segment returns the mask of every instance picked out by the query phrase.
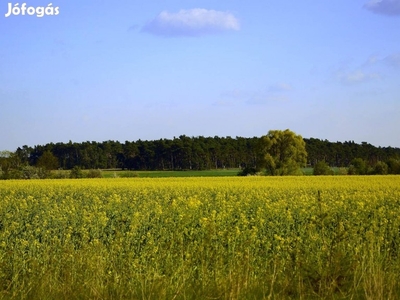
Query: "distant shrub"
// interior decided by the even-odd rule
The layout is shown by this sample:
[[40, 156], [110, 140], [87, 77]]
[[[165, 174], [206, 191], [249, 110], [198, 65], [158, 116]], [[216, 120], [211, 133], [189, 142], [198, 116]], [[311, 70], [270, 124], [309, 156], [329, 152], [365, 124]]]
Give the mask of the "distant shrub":
[[372, 174], [377, 175], [384, 175], [388, 174], [388, 166], [385, 162], [379, 161], [375, 164], [375, 165], [372, 170]]
[[120, 176], [118, 177], [126, 178], [130, 178], [139, 177], [139, 174], [137, 172], [131, 171], [125, 171], [127, 172], [122, 172], [118, 174]]
[[56, 179], [64, 179], [69, 178], [69, 174], [70, 175], [67, 171], [59, 170], [56, 172], [52, 173], [52, 174], [51, 178]]
[[315, 164], [313, 172], [314, 175], [334, 175], [334, 172], [325, 161], [320, 161]]
[[253, 176], [258, 174], [259, 170], [258, 170], [254, 167], [245, 167], [245, 168], [240, 171], [239, 171], [237, 175], [240, 176]]
[[71, 169], [69, 177], [72, 178], [83, 178], [84, 176], [84, 175], [80, 167], [76, 166], [75, 166]]
[[338, 169], [338, 173], [336, 174], [341, 175], [347, 175], [348, 173], [348, 172], [347, 168], [343, 167], [341, 167]]
[[21, 167], [17, 169], [7, 170], [7, 172], [2, 172], [1, 175], [1, 179], [42, 179], [49, 178], [50, 176], [50, 171], [48, 171], [42, 168], [38, 168], [33, 166], [26, 165]]
[[348, 175], [354, 175], [358, 174], [356, 172], [356, 168], [352, 165], [350, 165], [347, 172]]
[[368, 167], [366, 163], [363, 159], [359, 158], [354, 158], [356, 159], [353, 159], [350, 166], [349, 167], [348, 171], [348, 175], [366, 175], [368, 172]]
[[15, 174], [17, 178], [15, 179], [44, 179], [50, 177], [50, 172], [42, 168], [39, 168], [27, 165], [27, 166], [22, 167], [22, 168], [14, 173]]
[[102, 178], [102, 171], [99, 169], [93, 169], [89, 170], [89, 171], [86, 176], [88, 178]]

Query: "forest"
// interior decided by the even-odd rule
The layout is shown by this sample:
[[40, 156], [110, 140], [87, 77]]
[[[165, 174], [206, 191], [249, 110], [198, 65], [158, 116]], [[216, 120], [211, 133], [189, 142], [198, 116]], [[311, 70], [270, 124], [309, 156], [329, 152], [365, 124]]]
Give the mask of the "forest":
[[[241, 137], [189, 137], [184, 135], [170, 139], [126, 141], [122, 143], [118, 141], [87, 142], [50, 143], [31, 147], [26, 145], [18, 147], [16, 151], [2, 156], [2, 168], [18, 168], [22, 166], [30, 166], [41, 167], [45, 169], [60, 169], [69, 170], [75, 167], [83, 169], [111, 169], [140, 170], [204, 170], [230, 168], [237, 168], [256, 167], [259, 160], [258, 143], [260, 138], [256, 137], [249, 138]], [[379, 162], [383, 162], [393, 169], [391, 173], [396, 173], [400, 159], [400, 148], [386, 147], [376, 147], [366, 142], [358, 144], [353, 141], [339, 142], [332, 142], [315, 138], [304, 138], [307, 155], [307, 167], [314, 167], [318, 162], [323, 161], [331, 167], [349, 167], [355, 159], [361, 160], [368, 166], [374, 166]], [[7, 155], [7, 163], [4, 162]]]

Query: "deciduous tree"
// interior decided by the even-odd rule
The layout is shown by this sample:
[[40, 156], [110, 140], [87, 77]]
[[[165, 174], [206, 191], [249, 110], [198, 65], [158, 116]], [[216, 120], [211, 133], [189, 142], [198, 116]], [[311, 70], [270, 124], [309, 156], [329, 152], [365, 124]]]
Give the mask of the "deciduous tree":
[[59, 167], [59, 163], [57, 157], [56, 157], [49, 151], [45, 151], [39, 158], [37, 164], [37, 166], [42, 168], [46, 170], [54, 170], [58, 168]]
[[320, 161], [316, 163], [313, 170], [313, 174], [316, 175], [334, 175], [334, 173], [333, 171], [325, 161]]
[[302, 137], [287, 129], [283, 131], [279, 130], [270, 130], [267, 135], [260, 137], [260, 161], [259, 163], [261, 167], [266, 169], [266, 174], [271, 175], [302, 175], [301, 168], [305, 166], [307, 157], [306, 146]]

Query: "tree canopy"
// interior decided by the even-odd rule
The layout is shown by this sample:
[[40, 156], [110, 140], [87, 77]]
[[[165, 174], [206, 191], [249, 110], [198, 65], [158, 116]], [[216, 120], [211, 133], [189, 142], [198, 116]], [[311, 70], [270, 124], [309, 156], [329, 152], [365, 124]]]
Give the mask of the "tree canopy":
[[53, 170], [58, 168], [59, 164], [57, 157], [54, 156], [51, 152], [47, 150], [40, 156], [37, 162], [37, 166], [42, 168], [46, 170]]
[[302, 174], [301, 168], [306, 166], [307, 158], [306, 145], [302, 137], [287, 129], [283, 131], [279, 130], [270, 130], [267, 135], [260, 137], [260, 166], [266, 169], [266, 173], [269, 175], [297, 175]]
[[[66, 170], [70, 170], [76, 166], [82, 169], [106, 169], [117, 168], [133, 170], [196, 170], [228, 168], [239, 168], [243, 170], [242, 175], [254, 174], [266, 167], [265, 155], [268, 147], [264, 147], [264, 155], [261, 146], [266, 141], [259, 137], [206, 137], [202, 136], [192, 137], [182, 135], [170, 139], [126, 141], [122, 143], [118, 141], [88, 142], [49, 143], [44, 145], [29, 146], [25, 145], [19, 148], [14, 152], [6, 151], [0, 152], [0, 178], [13, 178], [18, 175], [13, 173], [28, 166], [34, 166], [45, 170], [59, 168]], [[361, 172], [371, 174], [386, 173], [393, 174], [400, 174], [400, 148], [386, 147], [376, 147], [365, 142], [358, 144], [353, 141], [335, 142], [313, 138], [304, 139], [307, 155], [307, 167], [315, 167], [319, 161], [324, 161], [330, 167], [337, 167], [350, 168], [350, 175], [355, 167], [363, 167], [354, 160], [358, 158], [363, 160], [367, 167]], [[276, 160], [271, 152], [270, 167], [275, 165], [274, 172], [286, 174], [298, 171], [298, 166], [292, 163], [286, 167], [290, 172], [280, 168], [285, 160]], [[280, 149], [276, 145], [272, 147], [273, 142], [267, 134], [272, 151], [279, 153]], [[282, 155], [293, 150], [289, 149], [280, 152]], [[375, 168], [378, 162], [385, 162], [386, 165], [382, 164]], [[297, 139], [301, 144], [299, 135]], [[304, 162], [304, 156], [300, 161]]]

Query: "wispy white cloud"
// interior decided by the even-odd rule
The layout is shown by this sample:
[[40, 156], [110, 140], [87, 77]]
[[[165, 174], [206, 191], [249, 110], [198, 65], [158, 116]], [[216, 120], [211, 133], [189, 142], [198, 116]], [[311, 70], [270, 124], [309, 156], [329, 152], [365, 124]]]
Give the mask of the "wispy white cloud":
[[377, 56], [379, 55], [374, 54], [372, 55], [370, 55], [367, 59], [361, 66], [362, 67], [368, 67], [373, 66], [380, 62], [381, 61], [381, 57]]
[[364, 7], [374, 13], [392, 16], [400, 15], [400, 0], [371, 0], [365, 4]]
[[394, 67], [400, 67], [400, 52], [395, 52], [393, 53], [388, 54], [385, 56], [371, 55], [361, 66], [360, 68], [366, 68], [374, 66], [382, 66], [384, 65]]
[[345, 65], [341, 65], [333, 74], [335, 80], [347, 85], [353, 84], [357, 84], [385, 78], [388, 76], [393, 76], [393, 70], [388, 69], [391, 67], [397, 72], [400, 68], [400, 52], [394, 52], [389, 54], [383, 55], [374, 54], [369, 56], [363, 63], [357, 66]]
[[163, 36], [200, 36], [208, 34], [213, 34], [232, 30], [236, 31], [240, 29], [240, 25], [238, 20], [232, 13], [220, 11], [203, 9], [201, 8], [194, 8], [196, 9], [182, 10], [176, 13], [172, 13], [165, 11], [161, 12], [159, 15], [142, 27], [142, 32], [146, 32], [151, 34]]
[[342, 83], [349, 84], [353, 84], [360, 83], [375, 79], [379, 79], [380, 77], [381, 76], [377, 73], [368, 73], [364, 71], [358, 70], [354, 71], [343, 74], [339, 74], [339, 79], [340, 79]]

